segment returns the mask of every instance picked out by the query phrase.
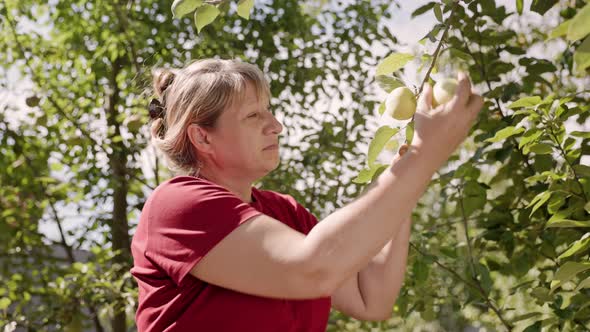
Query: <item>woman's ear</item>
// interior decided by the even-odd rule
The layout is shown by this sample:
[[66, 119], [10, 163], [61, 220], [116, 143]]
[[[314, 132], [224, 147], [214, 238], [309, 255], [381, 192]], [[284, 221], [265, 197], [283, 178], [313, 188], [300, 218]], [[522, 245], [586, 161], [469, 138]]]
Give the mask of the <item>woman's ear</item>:
[[187, 129], [188, 136], [190, 140], [192, 145], [200, 152], [206, 153], [211, 151], [211, 147], [209, 137], [207, 131], [198, 125], [196, 124], [191, 124]]

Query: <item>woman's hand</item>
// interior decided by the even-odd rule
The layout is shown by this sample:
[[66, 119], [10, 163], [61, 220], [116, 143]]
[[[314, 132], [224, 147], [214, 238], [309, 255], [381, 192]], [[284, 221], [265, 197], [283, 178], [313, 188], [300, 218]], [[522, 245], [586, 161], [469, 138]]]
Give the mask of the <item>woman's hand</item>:
[[404, 143], [399, 149], [397, 154], [394, 157], [392, 164], [394, 164], [401, 159], [402, 156], [408, 151], [409, 147], [409, 145]]
[[472, 92], [472, 87], [469, 78], [466, 74], [460, 72], [458, 75], [458, 84], [455, 96], [447, 103], [434, 108], [432, 106], [432, 87], [426, 83], [418, 101], [417, 110], [414, 116], [415, 126], [414, 137], [412, 143], [412, 148], [416, 148], [432, 158], [433, 162], [440, 163], [444, 163], [468, 135], [473, 123], [482, 107], [484, 102], [482, 97]]

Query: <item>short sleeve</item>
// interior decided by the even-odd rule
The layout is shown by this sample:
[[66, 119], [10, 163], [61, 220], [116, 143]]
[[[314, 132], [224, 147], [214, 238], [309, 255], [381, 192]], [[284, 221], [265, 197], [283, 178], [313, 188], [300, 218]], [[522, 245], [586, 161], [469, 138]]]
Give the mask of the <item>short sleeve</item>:
[[191, 180], [179, 180], [170, 182], [168, 186], [154, 193], [149, 207], [146, 257], [163, 270], [177, 285], [181, 285], [189, 275], [190, 270], [216, 245], [233, 230], [246, 221], [262, 213], [243, 201], [238, 197], [223, 187], [199, 179], [187, 178]]
[[300, 227], [302, 232], [307, 235], [315, 225], [317, 225], [319, 221], [313, 214], [291, 196], [289, 195], [283, 195], [283, 197], [287, 199], [292, 207], [294, 211], [295, 217]]

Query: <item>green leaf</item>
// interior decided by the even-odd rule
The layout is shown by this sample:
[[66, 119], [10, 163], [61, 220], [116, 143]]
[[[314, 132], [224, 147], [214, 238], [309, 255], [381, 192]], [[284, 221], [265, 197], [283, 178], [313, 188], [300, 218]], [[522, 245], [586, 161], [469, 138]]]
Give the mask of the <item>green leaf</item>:
[[249, 19], [250, 13], [254, 5], [254, 0], [240, 0], [238, 4], [237, 11], [238, 15], [246, 19]]
[[574, 290], [574, 292], [578, 292], [581, 289], [590, 287], [590, 276], [579, 283], [578, 285]]
[[572, 279], [579, 273], [590, 269], [590, 263], [571, 262], [571, 261], [562, 265], [557, 271], [551, 283], [551, 292], [553, 292], [556, 288], [560, 287], [564, 283], [569, 281]]
[[521, 107], [529, 107], [534, 106], [540, 103], [542, 100], [540, 97], [536, 96], [533, 96], [529, 97], [525, 97], [518, 100], [512, 103], [508, 106], [508, 108], [513, 109]]
[[528, 143], [536, 141], [543, 133], [543, 131], [538, 128], [533, 128], [528, 130], [523, 134], [518, 146], [519, 148], [520, 149]]
[[541, 15], [543, 15], [550, 9], [559, 1], [556, 0], [533, 0], [530, 7], [530, 10], [538, 13]]
[[384, 148], [385, 150], [390, 151], [397, 152], [397, 150], [399, 146], [399, 141], [396, 139], [390, 139], [386, 144]]
[[390, 165], [388, 164], [377, 164], [376, 168], [375, 166], [375, 171], [371, 178], [371, 182], [375, 181], [386, 169], [390, 167]]
[[385, 92], [389, 93], [393, 90], [398, 87], [404, 86], [404, 85], [399, 79], [386, 75], [379, 75], [375, 78], [378, 84]]
[[522, 15], [523, 11], [523, 0], [516, 0], [516, 5], [518, 14], [521, 15]]
[[143, 118], [135, 117], [137, 118], [133, 118], [126, 122], [126, 125], [129, 131], [133, 132], [137, 132], [145, 123], [145, 120], [141, 119]]
[[410, 54], [402, 53], [395, 53], [390, 55], [380, 62], [376, 70], [376, 76], [383, 75], [388, 75], [398, 70], [404, 66], [408, 62], [414, 58], [414, 56]]
[[551, 220], [546, 223], [546, 227], [549, 228], [574, 228], [578, 227], [585, 228], [590, 227], [590, 220], [584, 221], [579, 221], [567, 219], [556, 219], [552, 221]]
[[433, 8], [436, 3], [435, 2], [431, 2], [418, 8], [411, 14], [412, 19], [413, 18], [417, 16], [421, 15], [425, 13], [432, 8]]
[[590, 138], [590, 131], [585, 132], [583, 131], [574, 131], [570, 133], [571, 136], [583, 138]]
[[527, 108], [516, 111], [510, 116], [512, 117], [516, 117], [518, 115], [523, 114], [532, 115], [534, 116], [536, 114], [534, 110]]
[[588, 36], [579, 46], [574, 53], [573, 57], [576, 68], [575, 70], [577, 74], [583, 75], [586, 69], [586, 68], [590, 67], [590, 36]]
[[472, 59], [471, 55], [460, 50], [456, 48], [450, 48], [449, 52], [453, 58], [460, 58], [460, 59], [468, 61]]
[[368, 155], [368, 162], [369, 168], [372, 168], [375, 161], [383, 149], [385, 145], [393, 135], [395, 135], [399, 130], [398, 128], [394, 128], [387, 126], [381, 126], [377, 131], [374, 137], [369, 146]]
[[573, 255], [585, 252], [589, 247], [590, 249], [590, 233], [586, 233], [580, 240], [578, 240], [571, 245], [570, 248], [561, 254], [558, 258], [561, 259], [567, 258]]
[[579, 40], [583, 38], [590, 33], [590, 24], [587, 22], [590, 22], [590, 3], [581, 8], [577, 13], [571, 20], [571, 22], [568, 28], [567, 37], [568, 40], [573, 42]]
[[541, 321], [537, 321], [526, 328], [521, 332], [541, 332], [542, 330], [542, 323]]
[[534, 206], [529, 216], [529, 218], [533, 215], [535, 211], [545, 203], [551, 197], [552, 193], [551, 191], [545, 191], [540, 193], [536, 196], [533, 199], [526, 208], [530, 208], [533, 204]]
[[585, 204], [584, 208], [586, 211], [586, 212], [590, 213], [590, 201]]
[[215, 6], [207, 4], [204, 4], [196, 10], [195, 15], [195, 24], [199, 33], [205, 26], [213, 22], [220, 12], [218, 8]]
[[517, 316], [510, 320], [511, 323], [514, 323], [525, 320], [542, 315], [542, 313], [538, 312], [530, 312], [532, 313], [528, 313]]
[[11, 302], [10, 298], [4, 297], [0, 299], [0, 310], [5, 310], [10, 306]]
[[413, 264], [412, 269], [414, 276], [414, 280], [416, 281], [417, 285], [421, 285], [422, 284], [428, 279], [429, 269], [429, 265], [421, 259], [416, 259]]
[[548, 302], [553, 300], [552, 296], [549, 293], [550, 290], [544, 287], [536, 287], [531, 290], [531, 296], [543, 302]]
[[552, 196], [547, 205], [547, 211], [552, 215], [556, 214], [559, 210], [565, 203], [566, 199], [572, 195], [570, 194], [565, 194], [561, 192], [555, 192]]
[[358, 184], [363, 184], [368, 183], [372, 180], [373, 176], [381, 169], [385, 168], [390, 165], [384, 164], [374, 164], [372, 168], [366, 168], [361, 170], [355, 179], [351, 181]]
[[382, 102], [378, 110], [379, 114], [381, 115], [385, 112], [386, 106], [384, 101], [383, 104]]
[[588, 138], [590, 138], [590, 131], [573, 131], [569, 134], [575, 137]]
[[567, 34], [569, 26], [572, 20], [568, 20], [563, 22], [551, 31], [548, 39], [551, 39], [563, 36]]
[[532, 176], [525, 178], [525, 182], [529, 184], [531, 184], [535, 183], [539, 181], [543, 181], [544, 182], [550, 179], [554, 181], [562, 179], [566, 177], [565, 175], [557, 174], [553, 172], [549, 171], [545, 171], [540, 174], [536, 174]]
[[480, 263], [476, 263], [475, 266], [479, 282], [479, 283], [485, 291], [487, 295], [488, 294], [489, 294], [493, 286], [493, 281], [492, 281], [488, 267]]
[[434, 13], [435, 17], [439, 22], [443, 22], [443, 17], [441, 8], [439, 4], [436, 4], [433, 8]]
[[547, 154], [551, 154], [553, 150], [551, 145], [550, 145], [546, 143], [537, 143], [529, 147], [529, 149], [530, 151], [535, 153], [539, 155]]
[[489, 142], [493, 143], [502, 141], [509, 137], [520, 133], [525, 131], [525, 128], [521, 127], [520, 128], [516, 128], [513, 126], [509, 126], [507, 127], [502, 129], [497, 132], [493, 138], [489, 138], [484, 141], [485, 142]]
[[466, 218], [472, 215], [475, 211], [483, 209], [487, 201], [487, 197], [486, 190], [481, 184], [476, 181], [467, 181], [464, 187], [462, 194], [462, 200], [463, 208]]
[[54, 162], [50, 164], [50, 169], [53, 171], [60, 171], [64, 168], [62, 163]]
[[582, 175], [584, 177], [590, 177], [590, 167], [585, 165], [579, 164], [578, 165], [574, 165], [573, 168], [576, 172], [578, 175]]
[[181, 18], [186, 15], [191, 13], [196, 10], [196, 9], [202, 5], [202, 0], [175, 0], [172, 5], [172, 8], [173, 18]]
[[405, 133], [406, 137], [406, 141], [408, 145], [411, 145], [413, 139], [414, 131], [414, 122], [410, 122], [406, 127]]

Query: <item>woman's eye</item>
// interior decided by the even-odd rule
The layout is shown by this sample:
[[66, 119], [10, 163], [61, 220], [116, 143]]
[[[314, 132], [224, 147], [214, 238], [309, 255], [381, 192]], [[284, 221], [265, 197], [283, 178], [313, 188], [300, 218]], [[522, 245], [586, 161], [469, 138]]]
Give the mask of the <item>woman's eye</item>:
[[258, 113], [253, 113], [249, 115], [248, 118], [254, 118], [258, 116]]

